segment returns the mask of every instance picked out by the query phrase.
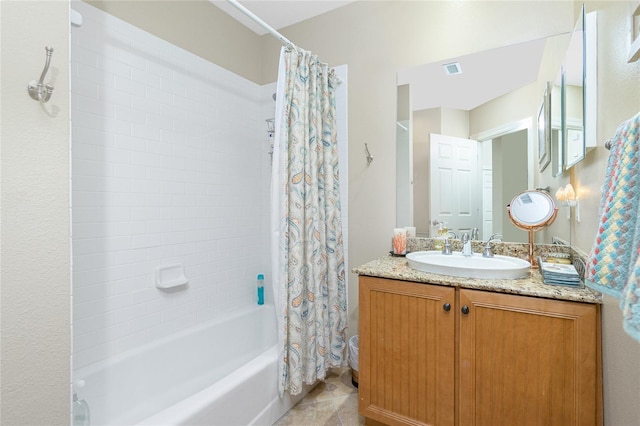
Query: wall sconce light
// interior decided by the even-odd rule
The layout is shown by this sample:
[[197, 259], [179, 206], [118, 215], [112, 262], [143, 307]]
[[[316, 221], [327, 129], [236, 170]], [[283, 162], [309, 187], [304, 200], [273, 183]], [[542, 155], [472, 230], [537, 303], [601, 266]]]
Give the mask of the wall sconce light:
[[569, 182], [564, 188], [560, 187], [555, 194], [555, 198], [560, 201], [563, 206], [569, 207], [567, 218], [570, 219], [571, 208], [575, 208], [575, 218], [577, 222], [580, 222], [579, 198], [576, 193], [572, 185]]

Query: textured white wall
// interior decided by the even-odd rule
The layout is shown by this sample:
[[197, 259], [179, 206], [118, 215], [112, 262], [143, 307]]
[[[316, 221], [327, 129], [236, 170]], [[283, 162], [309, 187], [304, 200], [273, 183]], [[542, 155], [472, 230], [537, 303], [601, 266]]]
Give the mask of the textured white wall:
[[[252, 81], [260, 83], [267, 83], [276, 79], [260, 82], [261, 64], [261, 37], [244, 26], [207, 0], [172, 0], [131, 0], [127, 1], [99, 0], [83, 0], [99, 8], [110, 14], [133, 24], [137, 27], [162, 38], [205, 59]], [[80, 0], [73, 0], [72, 5], [78, 2]]]
[[[1, 176], [0, 197], [2, 225], [0, 239], [1, 265], [1, 314], [0, 390], [1, 402], [0, 413], [3, 425], [56, 425], [69, 424], [70, 380], [70, 312], [69, 171], [68, 2], [2, 1], [0, 5], [1, 73], [0, 170]], [[43, 106], [29, 97], [26, 88], [28, 82], [39, 78], [45, 62], [45, 45], [54, 48], [50, 69], [44, 81], [55, 86], [51, 101]]]
[[[597, 94], [598, 104], [597, 139], [599, 145], [574, 167], [573, 182], [581, 197], [580, 206], [581, 222], [573, 224], [572, 232], [574, 244], [589, 253], [598, 227], [601, 190], [610, 153], [603, 146], [604, 141], [614, 136], [618, 125], [640, 111], [640, 61], [627, 64], [629, 18], [637, 1], [598, 1], [586, 3], [587, 11], [597, 10], [598, 32], [598, 90]], [[604, 404], [605, 426], [624, 426], [640, 424], [640, 344], [625, 333], [622, 328], [622, 317], [617, 299], [605, 296], [602, 312]]]
[[[256, 302], [255, 275], [267, 272], [268, 254], [267, 228], [268, 202], [270, 164], [262, 101], [274, 103], [263, 88], [83, 2], [73, 6], [84, 16], [84, 26], [72, 29], [71, 67], [72, 71], [73, 176], [74, 368], [78, 368]], [[183, 265], [189, 286], [178, 291], [162, 291], [154, 287], [156, 267], [174, 264]]]

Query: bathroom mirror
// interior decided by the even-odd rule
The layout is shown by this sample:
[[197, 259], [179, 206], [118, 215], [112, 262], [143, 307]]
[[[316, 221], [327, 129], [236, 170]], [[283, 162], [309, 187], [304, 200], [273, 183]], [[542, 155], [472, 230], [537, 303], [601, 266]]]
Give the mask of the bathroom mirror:
[[558, 210], [552, 197], [546, 191], [529, 190], [520, 193], [514, 197], [507, 207], [508, 217], [515, 226], [528, 232], [529, 246], [529, 260], [533, 268], [537, 268], [537, 262], [534, 258], [533, 253], [533, 248], [534, 232], [545, 228], [553, 223], [556, 219]]
[[555, 218], [555, 214], [557, 211], [553, 198], [547, 193], [543, 191], [529, 190], [521, 193], [515, 196], [507, 207], [511, 221], [518, 227], [524, 229], [532, 228], [535, 230], [541, 229], [551, 224]]
[[[396, 130], [397, 226], [415, 226], [419, 237], [433, 236], [433, 220], [450, 221], [447, 217], [433, 214], [430, 203], [431, 198], [443, 198], [442, 187], [434, 186], [430, 153], [430, 133], [455, 137], [477, 139], [478, 174], [467, 180], [479, 197], [478, 208], [461, 212], [472, 218], [470, 227], [479, 227], [481, 239], [486, 239], [494, 233], [502, 233], [506, 241], [525, 242], [522, 234], [512, 227], [504, 208], [514, 194], [526, 188], [533, 188], [538, 154], [534, 153], [536, 119], [531, 112], [535, 109], [539, 98], [532, 96], [531, 87], [537, 83], [541, 60], [550, 45], [560, 49], [563, 55], [569, 43], [571, 32], [400, 70], [397, 75], [398, 95]], [[458, 60], [463, 73], [448, 77], [443, 70], [442, 63]], [[484, 79], [469, 82], [465, 80], [480, 65], [487, 67], [483, 72]], [[563, 147], [561, 143], [555, 145], [554, 157], [561, 159], [555, 170], [560, 170], [563, 162], [559, 153]], [[562, 137], [560, 121], [556, 120], [556, 142]], [[460, 229], [453, 228], [459, 235]], [[497, 71], [505, 73], [496, 76]]]

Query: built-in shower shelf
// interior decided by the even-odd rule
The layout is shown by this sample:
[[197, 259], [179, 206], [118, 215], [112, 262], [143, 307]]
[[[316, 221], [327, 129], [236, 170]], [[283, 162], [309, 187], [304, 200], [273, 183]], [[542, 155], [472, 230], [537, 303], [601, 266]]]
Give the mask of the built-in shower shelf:
[[184, 267], [180, 264], [176, 264], [174, 265], [167, 265], [156, 268], [156, 272], [155, 276], [156, 280], [156, 287], [160, 289], [170, 289], [185, 286], [188, 284], [188, 280], [184, 273]]

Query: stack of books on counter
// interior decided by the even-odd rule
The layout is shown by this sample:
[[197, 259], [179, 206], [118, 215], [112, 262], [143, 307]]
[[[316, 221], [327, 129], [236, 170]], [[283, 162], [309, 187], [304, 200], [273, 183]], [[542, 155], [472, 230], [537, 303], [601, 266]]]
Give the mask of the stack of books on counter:
[[539, 259], [539, 267], [545, 284], [556, 285], [562, 285], [578, 287], [582, 285], [580, 277], [575, 267], [570, 264], [563, 264], [546, 262]]

